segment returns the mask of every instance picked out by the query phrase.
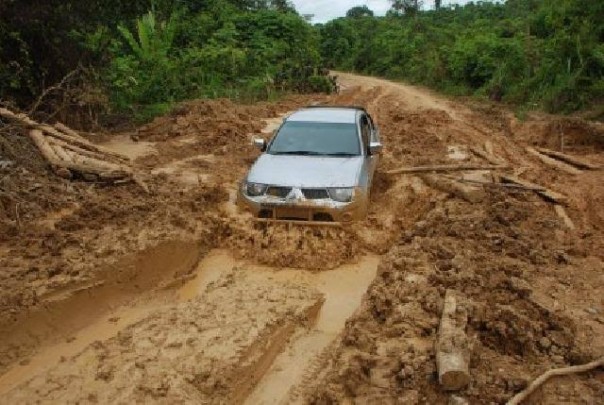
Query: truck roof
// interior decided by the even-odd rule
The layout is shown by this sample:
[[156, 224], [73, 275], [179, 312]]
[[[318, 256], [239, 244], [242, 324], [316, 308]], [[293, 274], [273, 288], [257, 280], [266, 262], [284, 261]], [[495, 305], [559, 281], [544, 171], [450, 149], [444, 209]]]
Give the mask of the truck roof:
[[361, 107], [331, 106], [314, 106], [301, 109], [293, 113], [286, 118], [286, 121], [307, 122], [345, 123], [355, 124], [357, 115], [361, 111], [365, 110]]

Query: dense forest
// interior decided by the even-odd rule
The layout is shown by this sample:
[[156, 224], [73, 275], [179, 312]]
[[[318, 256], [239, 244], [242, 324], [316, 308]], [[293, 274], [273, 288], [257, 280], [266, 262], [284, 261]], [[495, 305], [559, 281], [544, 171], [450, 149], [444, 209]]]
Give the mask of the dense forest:
[[111, 0], [83, 2], [78, 0], [23, 0], [0, 2], [0, 99], [27, 108], [43, 94], [45, 103], [53, 99], [61, 108], [86, 106], [97, 109], [110, 106], [113, 111], [131, 113], [144, 118], [163, 112], [175, 101], [191, 98], [224, 97], [247, 100], [271, 98], [276, 91], [321, 91], [329, 88], [328, 78], [318, 75], [320, 61], [318, 32], [309, 23], [299, 16], [286, 0], [145, 0], [129, 1]]
[[504, 3], [480, 2], [426, 11], [417, 10], [417, 1], [397, 0], [386, 17], [375, 17], [367, 7], [355, 7], [348, 12], [347, 17], [332, 21], [321, 27], [321, 56], [330, 67], [423, 84], [453, 94], [476, 94], [532, 108], [542, 108], [550, 111], [565, 112], [601, 105], [604, 100], [604, 2], [573, 0], [508, 0]]
[[227, 97], [249, 101], [270, 98], [288, 91], [330, 91], [328, 78], [321, 74], [323, 67], [359, 72], [426, 85], [453, 94], [472, 94], [527, 107], [566, 112], [601, 105], [604, 95], [604, 2], [571, 0], [509, 0], [504, 3], [479, 2], [430, 10], [420, 8], [417, 1], [394, 0], [386, 17], [377, 17], [365, 6], [352, 7], [345, 17], [312, 26], [287, 0], [97, 0], [84, 2], [75, 0], [1, 0], [0, 5], [0, 102], [24, 109], [82, 109], [94, 113], [119, 113], [144, 119], [167, 110], [173, 102], [190, 98]]

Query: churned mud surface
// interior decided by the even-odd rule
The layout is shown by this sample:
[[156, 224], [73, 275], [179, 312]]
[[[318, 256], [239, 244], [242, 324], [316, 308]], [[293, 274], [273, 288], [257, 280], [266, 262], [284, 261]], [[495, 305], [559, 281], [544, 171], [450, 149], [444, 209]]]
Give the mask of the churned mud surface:
[[[453, 102], [416, 87], [340, 73], [343, 92], [335, 96], [294, 96], [275, 103], [240, 105], [224, 100], [187, 102], [135, 131], [90, 139], [133, 159], [150, 191], [133, 184], [110, 186], [59, 179], [50, 174], [26, 136], [11, 132], [14, 145], [1, 154], [17, 164], [0, 168], [0, 402], [13, 403], [337, 403], [448, 403], [450, 396], [437, 382], [434, 348], [445, 291], [453, 288], [468, 302], [468, 335], [471, 342], [470, 385], [456, 394], [472, 403], [504, 403], [540, 374], [551, 368], [585, 363], [604, 354], [604, 191], [602, 170], [571, 172], [548, 164], [526, 150], [528, 146], [559, 150], [603, 166], [603, 126], [578, 119], [534, 114], [521, 121], [498, 106]], [[238, 183], [259, 153], [250, 145], [252, 136], [270, 137], [288, 111], [318, 103], [366, 106], [380, 128], [384, 149], [374, 182], [369, 215], [363, 222], [341, 228], [254, 224], [235, 205]], [[528, 403], [604, 403], [604, 371], [596, 371], [553, 379], [532, 395]], [[519, 177], [567, 196], [562, 211], [530, 190], [491, 185], [503, 175]], [[490, 165], [499, 161], [503, 169], [433, 174], [387, 174], [401, 167], [457, 164]]]

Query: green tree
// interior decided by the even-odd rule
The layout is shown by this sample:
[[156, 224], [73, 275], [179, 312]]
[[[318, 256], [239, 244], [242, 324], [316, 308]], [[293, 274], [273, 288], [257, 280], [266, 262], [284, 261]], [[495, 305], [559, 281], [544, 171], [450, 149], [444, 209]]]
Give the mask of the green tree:
[[346, 14], [346, 17], [352, 18], [369, 17], [373, 17], [374, 15], [373, 11], [369, 9], [366, 5], [361, 5], [363, 6], [356, 6], [348, 10]]

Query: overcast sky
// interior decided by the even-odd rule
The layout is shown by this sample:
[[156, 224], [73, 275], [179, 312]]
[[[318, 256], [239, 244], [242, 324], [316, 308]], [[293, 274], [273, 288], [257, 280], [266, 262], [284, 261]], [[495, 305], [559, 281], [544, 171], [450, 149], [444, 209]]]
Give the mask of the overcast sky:
[[[344, 16], [349, 9], [358, 5], [366, 5], [377, 15], [384, 15], [391, 5], [390, 0], [292, 0], [300, 14], [314, 14], [313, 22], [318, 23], [325, 22], [337, 17]], [[470, 0], [442, 0], [443, 7], [450, 4], [464, 4]], [[434, 0], [424, 0], [424, 8], [433, 8]]]

